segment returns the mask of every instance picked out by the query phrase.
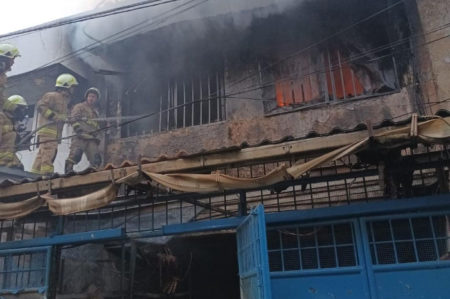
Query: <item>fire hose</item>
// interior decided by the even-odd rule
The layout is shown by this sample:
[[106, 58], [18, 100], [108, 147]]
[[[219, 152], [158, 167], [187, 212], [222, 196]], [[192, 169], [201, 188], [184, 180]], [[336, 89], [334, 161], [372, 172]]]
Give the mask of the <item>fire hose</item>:
[[63, 121], [51, 121], [45, 124], [40, 126], [24, 135], [16, 145], [18, 147], [22, 145], [28, 140], [29, 140], [41, 129], [54, 124], [61, 123], [65, 123], [70, 124], [74, 122], [75, 121], [85, 121], [89, 120], [94, 121], [101, 121], [105, 122], [112, 121], [126, 120], [124, 121], [137, 119], [146, 115], [136, 115], [134, 116], [122, 116], [112, 117], [90, 118], [76, 118], [78, 119], [68, 118]]

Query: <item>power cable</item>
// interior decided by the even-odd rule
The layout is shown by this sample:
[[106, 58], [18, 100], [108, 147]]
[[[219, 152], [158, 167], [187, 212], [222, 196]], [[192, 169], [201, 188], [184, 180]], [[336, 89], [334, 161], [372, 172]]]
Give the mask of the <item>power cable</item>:
[[[143, 115], [131, 120], [123, 122], [119, 124], [115, 125], [111, 125], [86, 133], [89, 134], [94, 134], [101, 131], [107, 130], [111, 128], [115, 128], [124, 126], [136, 121], [161, 113], [167, 112], [171, 110], [180, 108], [184, 106], [192, 104], [192, 102], [182, 104], [169, 109], [164, 110]], [[31, 146], [54, 142], [58, 142], [76, 137], [79, 135], [77, 133], [72, 135], [63, 137], [45, 141], [41, 142], [38, 142], [27, 144], [27, 146]], [[428, 106], [430, 107], [447, 102], [450, 102], [450, 98], [445, 98], [445, 99], [432, 102], [425, 103], [424, 106]], [[408, 112], [403, 114], [392, 117], [386, 120], [392, 120], [404, 117], [412, 114], [417, 112]], [[208, 100], [196, 101], [199, 102], [203, 102]], [[5, 147], [0, 146], [0, 149]]]
[[[119, 124], [112, 125], [101, 128], [87, 133], [90, 134], [94, 134], [112, 128], [116, 128], [124, 126], [129, 124], [161, 113], [165, 113], [190, 105], [197, 103], [201, 103], [209, 101], [215, 98], [215, 96], [210, 96], [206, 98], [198, 99], [185, 103], [163, 110], [150, 113], [144, 114], [137, 116], [132, 116], [118, 117], [121, 118], [132, 118], [126, 121]], [[43, 142], [37, 142], [29, 145], [38, 145], [42, 143], [46, 143], [51, 142], [60, 141], [71, 138], [77, 136], [77, 134], [67, 136]], [[448, 99], [443, 100], [445, 101], [441, 101], [430, 103], [425, 103], [424, 106], [431, 106], [448, 101]], [[426, 45], [444, 38], [448, 38], [450, 35], [448, 35], [432, 41], [427, 42], [421, 45], [418, 45], [417, 47]], [[233, 96], [238, 93], [232, 94], [226, 94], [223, 98], [237, 99], [241, 99]], [[432, 33], [436, 32], [436, 28], [428, 33], [424, 33], [423, 35]], [[250, 100], [261, 101], [265, 100], [261, 100], [252, 98], [247, 98]], [[244, 91], [241, 93], [245, 93], [249, 91]], [[450, 27], [450, 23], [446, 25]], [[444, 26], [444, 25], [438, 27], [440, 28]], [[412, 112], [406, 114], [410, 114], [415, 112]], [[397, 117], [405, 116], [401, 115]]]
[[[378, 15], [383, 12], [403, 2], [401, 1], [397, 2], [392, 5], [383, 9], [383, 10], [379, 11], [372, 15], [361, 20], [354, 24], [349, 26], [342, 30], [341, 30], [333, 35], [334, 36], [338, 34], [340, 34], [351, 27], [351, 28], [364, 21], [366, 21], [371, 18], [375, 15]], [[116, 127], [126, 125], [128, 124], [156, 114], [161, 113], [160, 111], [153, 113], [144, 115], [137, 118], [120, 124], [107, 127], [100, 129], [101, 130], [108, 129], [112, 127]], [[165, 112], [182, 107], [186, 105], [190, 105], [197, 102], [201, 102], [210, 100], [210, 98], [206, 99], [202, 99], [198, 101], [192, 101], [188, 103], [169, 108], [164, 111]], [[297, 54], [306, 51], [306, 48], [296, 52], [296, 56]], [[225, 99], [227, 96], [231, 98], [232, 96], [238, 94], [237, 93], [233, 94], [225, 95]], [[292, 54], [282, 59], [282, 61], [283, 61], [294, 55]], [[77, 135], [71, 135], [73, 136], [69, 136], [62, 138], [65, 139], [70, 138], [75, 136]], [[248, 90], [240, 92], [240, 93], [244, 93], [249, 91]], [[448, 36], [437, 39], [439, 40], [448, 37]], [[323, 41], [323, 40], [316, 43], [316, 45]], [[333, 37], [327, 37], [329, 38], [327, 39], [331, 38]], [[311, 47], [313, 46], [308, 46]]]
[[[297, 51], [291, 54], [286, 56], [278, 61], [271, 64], [263, 68], [263, 70], [270, 68], [283, 62], [291, 58], [301, 54], [318, 46], [319, 45], [324, 43], [348, 31], [353, 28], [374, 18], [375, 17], [380, 15], [390, 10], [403, 3], [405, 0], [400, 0], [382, 9], [375, 12], [368, 16], [363, 18], [356, 22], [348, 26], [341, 29], [334, 33]], [[230, 83], [230, 87], [231, 87], [242, 82], [255, 76], [252, 74]]]
[[[108, 41], [112, 38], [115, 38], [121, 34], [125, 33], [138, 27], [143, 25], [148, 26], [152, 25], [157, 24], [157, 22], [165, 21], [197, 6], [210, 0], [203, 0], [185, 8], [170, 15], [168, 14], [178, 9], [197, 1], [198, 0], [190, 0], [178, 6], [157, 16], [160, 18], [167, 16], [167, 19], [157, 20], [145, 20], [139, 23], [124, 29], [97, 41], [82, 47], [76, 50], [62, 56], [40, 66], [34, 69], [33, 71], [37, 71], [45, 68], [55, 63], [61, 63], [65, 61], [69, 60], [78, 55], [79, 56], [96, 47], [96, 45], [101, 44]], [[145, 24], [150, 21], [154, 21], [149, 24]], [[18, 83], [15, 85], [10, 85], [10, 87], [16, 86]]]
[[166, 4], [183, 0], [148, 0], [136, 3], [94, 13], [73, 17], [69, 17], [62, 20], [57, 21], [48, 23], [43, 25], [20, 30], [10, 33], [0, 35], [0, 39], [11, 37], [44, 30], [71, 24], [85, 21], [104, 17], [118, 14], [142, 9]]
[[[334, 33], [329, 36], [314, 43], [284, 58], [277, 62], [271, 65], [264, 68], [269, 68], [283, 61], [301, 53], [333, 38], [351, 29], [356, 26], [369, 20], [397, 6], [403, 2], [403, 0], [400, 0], [354, 23]], [[98, 42], [93, 42], [95, 43], [90, 44], [59, 58], [52, 61], [36, 69], [36, 70], [40, 69], [57, 62], [61, 62], [66, 60], [76, 55], [81, 52], [87, 51], [94, 45], [98, 44]], [[105, 38], [99, 41], [103, 42], [112, 37], [118, 35], [142, 25], [143, 24], [137, 24], [116, 33]], [[255, 75], [250, 75], [250, 76], [242, 78], [240, 80], [230, 83], [230, 87], [235, 85], [254, 76]], [[147, 0], [143, 2], [148, 2]], [[181, 0], [174, 0], [179, 1]]]
[[[151, 20], [147, 19], [137, 24], [133, 25], [106, 37], [89, 44], [69, 53], [55, 59], [35, 69], [34, 71], [42, 69], [55, 63], [61, 63], [90, 50], [94, 49], [98, 45], [110, 41], [110, 39], [114, 38], [137, 28], [151, 21], [153, 21], [147, 26], [156, 24], [160, 20]], [[157, 16], [157, 18], [161, 18], [172, 12], [198, 0], [190, 0], [186, 2]], [[171, 15], [167, 16], [167, 19], [163, 19], [164, 21], [170, 18], [178, 15], [203, 3], [209, 0], [204, 0], [183, 10], [175, 13]], [[175, 1], [181, 1], [177, 0]]]
[[[278, 82], [283, 82], [295, 79], [299, 77], [297, 73], [296, 75], [287, 76], [276, 80], [269, 81], [263, 85], [257, 84], [245, 87], [245, 89], [237, 91], [233, 93], [228, 93], [227, 96], [233, 96], [257, 90], [266, 88], [274, 85]], [[392, 43], [390, 43], [376, 49], [372, 49], [368, 51], [360, 53], [358, 55], [345, 59], [341, 60], [341, 65], [347, 63], [356, 61], [364, 57], [369, 54], [373, 54], [390, 48], [393, 46], [397, 46], [409, 41], [411, 36]], [[331, 71], [339, 70], [340, 64], [334, 64], [329, 66], [329, 68], [321, 69], [300, 75], [303, 77], [306, 77], [317, 74], [322, 74]], [[386, 57], [393, 56], [394, 53], [401, 52], [413, 49], [410, 47], [402, 49], [394, 50], [389, 54], [382, 56], [372, 58], [372, 61], [378, 60]], [[436, 42], [449, 37], [450, 35], [446, 35], [431, 41], [420, 44], [416, 48], [424, 46], [434, 42]], [[450, 23], [443, 28], [437, 29], [441, 30], [445, 28], [450, 27]], [[424, 35], [433, 33], [437, 31], [437, 30], [431, 32], [424, 34], [419, 35]]]
[[[263, 68], [263, 70], [270, 68], [290, 58], [300, 54], [337, 36], [367, 21], [385, 12], [390, 10], [403, 2], [403, 0], [400, 0], [364, 18], [316, 42], [298, 51], [293, 53], [270, 65]], [[57, 59], [51, 61], [34, 70], [39, 70], [57, 62], [62, 62], [71, 58], [83, 52], [90, 50], [91, 47], [123, 33], [132, 29], [134, 29], [140, 26], [148, 20], [145, 21], [127, 28], [114, 34], [107, 37], [99, 41], [92, 43], [77, 50], [67, 54]], [[255, 75], [251, 75], [230, 83], [229, 87], [233, 86], [254, 76]], [[204, 2], [209, 1], [205, 0]], [[189, 1], [191, 2], [195, 0]], [[174, 0], [179, 1], [181, 0]]]

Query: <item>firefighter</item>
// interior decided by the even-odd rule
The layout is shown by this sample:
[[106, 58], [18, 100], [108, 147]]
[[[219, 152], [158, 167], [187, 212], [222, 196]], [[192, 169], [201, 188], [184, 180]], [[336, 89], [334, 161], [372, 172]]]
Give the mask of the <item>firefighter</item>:
[[4, 101], [4, 97], [3, 93], [6, 85], [7, 79], [6, 72], [10, 71], [16, 57], [20, 56], [18, 49], [14, 46], [10, 44], [0, 44], [0, 109], [2, 109]]
[[6, 87], [7, 79], [7, 77], [5, 73], [0, 70], [0, 110], [2, 109], [4, 101], [4, 91]]
[[12, 95], [4, 103], [2, 109], [4, 110], [0, 112], [0, 166], [5, 166], [13, 168], [19, 168], [23, 170], [23, 166], [22, 164], [15, 154], [16, 150], [15, 144], [16, 146], [17, 133], [14, 126], [15, 122], [22, 121], [26, 117], [27, 109], [27, 104], [24, 98], [19, 95]]
[[39, 148], [38, 153], [33, 163], [32, 172], [43, 175], [47, 175], [54, 172], [53, 162], [57, 153], [58, 141], [61, 137], [64, 124], [67, 120], [68, 104], [78, 83], [75, 77], [70, 74], [62, 74], [57, 77], [55, 87], [55, 91], [46, 93], [37, 103], [38, 121], [38, 128], [37, 133]]
[[72, 171], [75, 164], [79, 163], [82, 157], [83, 153], [85, 153], [88, 160], [92, 166], [96, 168], [101, 165], [102, 159], [98, 149], [100, 141], [97, 137], [96, 133], [99, 128], [99, 124], [96, 119], [98, 118], [98, 113], [95, 108], [96, 103], [100, 96], [100, 92], [96, 87], [91, 87], [85, 92], [84, 101], [74, 106], [71, 113], [72, 126], [76, 134], [71, 140], [70, 154], [65, 163], [65, 173]]
[[20, 54], [18, 48], [13, 45], [9, 44], [0, 44], [0, 68], [3, 72], [7, 72], [11, 70], [12, 65], [14, 64], [15, 58], [20, 56]]

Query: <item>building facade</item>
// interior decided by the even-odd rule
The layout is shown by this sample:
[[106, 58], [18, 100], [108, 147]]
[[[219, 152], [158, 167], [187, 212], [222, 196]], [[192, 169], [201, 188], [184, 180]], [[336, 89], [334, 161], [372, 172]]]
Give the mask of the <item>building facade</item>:
[[[445, 279], [449, 271], [449, 229], [447, 125], [449, 61], [448, 16], [446, 1], [323, 1], [284, 1], [210, 2], [174, 6], [149, 17], [137, 12], [120, 26], [133, 28], [126, 34], [107, 35], [75, 63], [78, 76], [103, 90], [100, 110], [106, 126], [102, 148], [106, 168], [43, 179], [1, 182], [0, 193], [4, 211], [0, 227], [1, 292], [3, 297], [62, 298], [275, 298], [445, 298], [449, 291]], [[73, 26], [68, 44], [75, 52], [87, 38], [79, 32], [97, 33], [97, 20], [83, 27]], [[114, 31], [118, 23], [113, 18], [108, 30]]]

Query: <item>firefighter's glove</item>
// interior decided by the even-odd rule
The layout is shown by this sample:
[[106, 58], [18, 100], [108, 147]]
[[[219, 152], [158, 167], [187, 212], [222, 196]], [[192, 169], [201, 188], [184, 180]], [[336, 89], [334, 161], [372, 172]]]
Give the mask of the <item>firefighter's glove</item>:
[[52, 116], [51, 120], [59, 123], [60, 122], [66, 122], [67, 118], [66, 115], [58, 113], [54, 113], [53, 118]]

